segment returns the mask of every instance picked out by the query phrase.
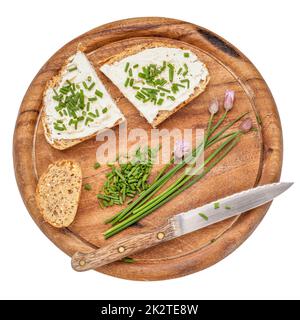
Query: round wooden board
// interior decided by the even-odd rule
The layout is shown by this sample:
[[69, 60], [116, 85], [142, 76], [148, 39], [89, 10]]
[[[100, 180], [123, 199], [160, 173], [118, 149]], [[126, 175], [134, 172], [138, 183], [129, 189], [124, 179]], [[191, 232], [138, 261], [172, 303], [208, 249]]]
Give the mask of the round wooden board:
[[[282, 162], [282, 135], [280, 121], [274, 100], [264, 80], [249, 60], [238, 50], [222, 38], [203, 28], [183, 21], [164, 18], [137, 18], [114, 22], [94, 29], [73, 40], [53, 55], [41, 69], [31, 84], [22, 102], [16, 124], [13, 149], [16, 179], [27, 209], [38, 226], [55, 244], [70, 256], [77, 251], [88, 252], [106, 243], [117, 240], [125, 235], [137, 233], [159, 225], [169, 216], [230, 194], [261, 184], [271, 183], [279, 180]], [[243, 112], [248, 111], [258, 130], [245, 135], [235, 149], [215, 168], [202, 180], [136, 225], [105, 241], [101, 233], [107, 228], [102, 221], [117, 211], [119, 207], [113, 207], [102, 210], [98, 205], [95, 194], [102, 184], [107, 170], [105, 166], [95, 172], [93, 165], [96, 160], [96, 151], [101, 142], [91, 139], [65, 151], [56, 150], [46, 143], [39, 117], [41, 110], [43, 92], [46, 82], [58, 72], [66, 58], [74, 53], [79, 43], [85, 47], [85, 51], [96, 68], [100, 65], [102, 60], [133, 44], [158, 40], [163, 41], [180, 41], [186, 46], [192, 46], [199, 51], [211, 74], [211, 80], [205, 92], [159, 126], [159, 128], [205, 128], [208, 119], [207, 106], [213, 97], [222, 98], [226, 89], [233, 89], [236, 93], [236, 103], [228, 119], [232, 119]], [[208, 267], [222, 259], [234, 250], [252, 233], [267, 211], [269, 205], [264, 205], [242, 216], [222, 222], [145, 251], [135, 256], [136, 262], [131, 264], [118, 262], [100, 268], [96, 271], [122, 278], [137, 280], [158, 280], [178, 277], [192, 273]], [[83, 191], [76, 219], [68, 229], [56, 229], [44, 222], [36, 206], [35, 199], [35, 191], [38, 179], [50, 163], [60, 159], [75, 159], [81, 163], [85, 183], [92, 183], [93, 192]], [[150, 126], [145, 121], [112, 83], [98, 72], [127, 118], [129, 129], [137, 127], [149, 130]], [[153, 175], [159, 170], [158, 166], [153, 169]]]

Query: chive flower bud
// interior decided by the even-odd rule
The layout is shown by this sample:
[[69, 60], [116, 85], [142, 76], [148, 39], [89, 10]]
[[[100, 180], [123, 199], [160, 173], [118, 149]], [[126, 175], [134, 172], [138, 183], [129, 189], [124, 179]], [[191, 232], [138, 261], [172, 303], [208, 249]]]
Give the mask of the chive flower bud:
[[246, 133], [250, 131], [252, 127], [252, 120], [251, 118], [247, 118], [241, 123], [239, 128], [241, 132]]
[[211, 114], [212, 115], [216, 114], [218, 112], [219, 108], [219, 101], [217, 99], [213, 99], [210, 104], [208, 110], [209, 108], [209, 111]]
[[177, 159], [181, 159], [188, 154], [189, 154], [190, 150], [190, 143], [186, 141], [182, 140], [178, 140], [177, 142], [176, 140], [174, 151], [174, 157]]
[[234, 101], [235, 96], [235, 92], [232, 90], [226, 90], [225, 94], [224, 103], [224, 108], [226, 111], [230, 111], [232, 109]]

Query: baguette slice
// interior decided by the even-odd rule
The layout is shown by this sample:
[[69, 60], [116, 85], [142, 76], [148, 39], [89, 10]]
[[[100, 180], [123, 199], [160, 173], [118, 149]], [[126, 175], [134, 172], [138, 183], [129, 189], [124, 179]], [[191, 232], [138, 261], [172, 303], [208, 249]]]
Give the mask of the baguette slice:
[[[61, 150], [66, 149], [93, 137], [109, 128], [112, 128], [125, 120], [124, 116], [106, 89], [89, 60], [83, 52], [77, 50], [77, 53], [69, 58], [64, 65], [58, 75], [48, 82], [43, 97], [43, 104], [42, 121], [47, 142], [53, 147]], [[76, 94], [83, 93], [83, 104], [79, 98], [75, 103], [75, 117], [69, 114], [69, 105], [65, 106], [58, 111], [60, 102], [52, 98], [60, 95], [65, 103], [66, 95], [72, 95], [70, 90], [65, 96], [59, 91], [63, 87], [67, 87], [72, 83], [72, 89]], [[83, 118], [79, 121], [75, 127], [76, 120]], [[89, 99], [95, 99], [95, 101], [89, 101]], [[89, 119], [88, 123], [85, 119]], [[70, 120], [74, 122], [70, 124]]]
[[[140, 113], [154, 128], [174, 113], [186, 105], [198, 96], [204, 91], [209, 80], [209, 73], [205, 65], [200, 60], [200, 54], [198, 50], [191, 46], [189, 46], [178, 41], [165, 41], [161, 40], [137, 45], [133, 46], [114, 56], [99, 68], [118, 88], [125, 97], [137, 108]], [[159, 71], [165, 64], [165, 68], [153, 79], [158, 80], [164, 79], [168, 82], [160, 86], [151, 84], [142, 76], [147, 74], [144, 68], [155, 64]], [[160, 89], [155, 103], [149, 99], [142, 90], [149, 89]], [[174, 66], [173, 74], [173, 78], [170, 74], [169, 65]], [[134, 79], [134, 83], [128, 83], [128, 79]], [[173, 86], [178, 84], [176, 93]]]
[[40, 178], [37, 186], [36, 197], [37, 204], [44, 219], [46, 221], [54, 227], [61, 228], [69, 226], [73, 221], [76, 215], [81, 191], [82, 181], [82, 176], [80, 164], [73, 161], [63, 160], [50, 165], [45, 173]]

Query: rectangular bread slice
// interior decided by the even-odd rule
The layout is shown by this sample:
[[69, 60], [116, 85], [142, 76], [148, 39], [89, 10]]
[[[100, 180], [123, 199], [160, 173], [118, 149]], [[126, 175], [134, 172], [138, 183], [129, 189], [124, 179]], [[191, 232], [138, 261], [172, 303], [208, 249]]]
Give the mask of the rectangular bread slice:
[[66, 160], [61, 160], [49, 166], [46, 172], [40, 177], [36, 192], [36, 201], [41, 214], [48, 223], [55, 227], [60, 228], [69, 226], [73, 221], [76, 215], [81, 192], [82, 178], [81, 168], [78, 162]]
[[108, 128], [112, 128], [125, 120], [124, 116], [106, 89], [89, 60], [83, 52], [79, 51], [68, 59], [58, 75], [53, 78], [48, 84], [44, 92], [42, 120], [46, 139], [54, 148], [62, 150], [70, 147], [90, 138], [95, 136]]
[[170, 44], [169, 42], [155, 41], [157, 42], [136, 45], [113, 57], [99, 68], [119, 89], [124, 96], [135, 106], [143, 117], [154, 127], [155, 127], [204, 91], [206, 86], [209, 81], [209, 73], [206, 67], [200, 60], [198, 51], [192, 47], [182, 45], [180, 42], [174, 41]]

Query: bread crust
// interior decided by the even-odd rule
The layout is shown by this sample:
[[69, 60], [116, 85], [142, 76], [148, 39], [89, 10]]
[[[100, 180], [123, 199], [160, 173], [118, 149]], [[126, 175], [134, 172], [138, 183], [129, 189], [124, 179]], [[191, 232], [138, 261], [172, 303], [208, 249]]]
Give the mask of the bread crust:
[[[70, 160], [61, 160], [51, 164], [50, 164], [46, 171], [42, 174], [37, 185], [36, 192], [35, 196], [38, 209], [46, 222], [57, 228], [68, 227], [74, 220], [76, 215], [81, 193], [82, 183], [82, 174], [80, 165], [78, 162]], [[54, 186], [50, 184], [53, 179], [53, 175], [51, 176], [58, 168], [63, 168], [67, 173], [68, 169], [70, 174], [71, 174], [70, 168], [74, 169], [75, 172], [78, 176], [79, 181], [74, 181], [79, 184], [77, 186], [77, 190], [72, 190], [72, 197], [74, 197], [73, 202], [75, 202], [75, 208], [69, 208], [68, 216], [66, 211], [64, 211], [64, 216], [58, 215], [56, 220], [51, 219], [54, 213], [50, 210], [46, 210], [45, 205], [47, 208], [51, 207], [49, 197], [48, 197]], [[65, 194], [73, 186], [65, 184], [64, 188]], [[61, 201], [59, 199], [55, 199], [55, 195], [53, 195], [52, 201], [56, 203], [61, 205]], [[50, 193], [49, 194], [45, 194], [46, 191]]]
[[[191, 45], [188, 45], [179, 41], [170, 39], [159, 39], [161, 40], [154, 41], [150, 43], [146, 42], [142, 44], [135, 45], [126, 49], [120, 53], [116, 55], [102, 63], [102, 65], [106, 64], [110, 65], [123, 59], [127, 57], [135, 54], [146, 49], [161, 47], [175, 48], [179, 49], [188, 50], [192, 51], [198, 58], [201, 61], [198, 49]], [[150, 123], [153, 128], [155, 128], [161, 123], [173, 114], [185, 106], [191, 101], [201, 94], [205, 89], [210, 79], [209, 73], [205, 80], [201, 81], [194, 91], [189, 97], [189, 98], [184, 101], [171, 111], [165, 110], [160, 111], [152, 123]], [[202, 62], [205, 67], [207, 68], [205, 64]], [[144, 117], [143, 114], [140, 115]]]

